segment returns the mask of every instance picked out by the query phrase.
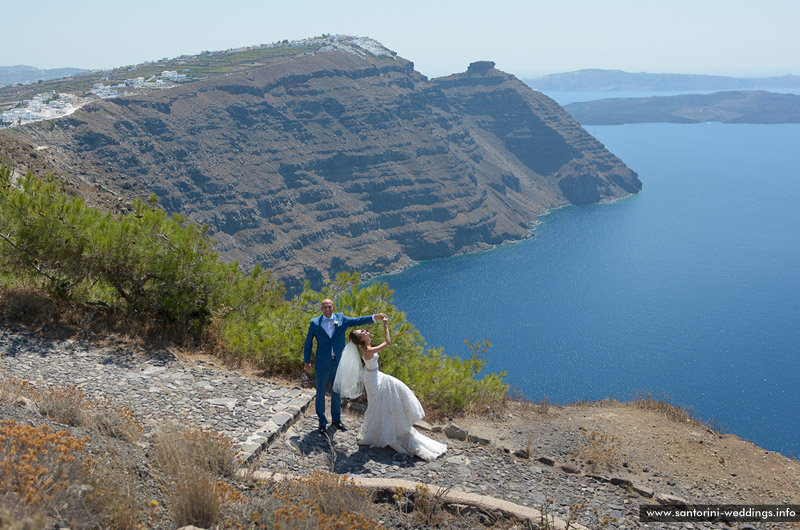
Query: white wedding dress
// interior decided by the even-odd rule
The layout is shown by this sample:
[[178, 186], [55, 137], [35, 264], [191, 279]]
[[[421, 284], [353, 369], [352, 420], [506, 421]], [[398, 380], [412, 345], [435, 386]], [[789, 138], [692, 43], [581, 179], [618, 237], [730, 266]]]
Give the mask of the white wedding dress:
[[364, 387], [367, 393], [368, 405], [360, 432], [358, 443], [376, 448], [389, 447], [400, 453], [415, 455], [427, 461], [432, 461], [447, 451], [446, 445], [423, 435], [414, 428], [414, 423], [424, 418], [425, 414], [421, 404], [409, 387], [397, 378], [379, 371], [378, 366], [379, 355], [375, 354], [371, 359], [365, 361], [363, 376]]

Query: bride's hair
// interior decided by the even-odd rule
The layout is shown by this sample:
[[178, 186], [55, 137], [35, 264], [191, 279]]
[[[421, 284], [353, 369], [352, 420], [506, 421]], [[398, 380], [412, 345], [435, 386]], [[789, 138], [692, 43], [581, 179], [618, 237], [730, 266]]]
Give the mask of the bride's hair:
[[359, 330], [354, 330], [350, 332], [349, 337], [350, 341], [357, 345], [364, 346], [371, 346], [372, 344], [371, 338], [367, 335], [368, 344], [365, 344], [363, 340], [362, 340], [357, 332]]

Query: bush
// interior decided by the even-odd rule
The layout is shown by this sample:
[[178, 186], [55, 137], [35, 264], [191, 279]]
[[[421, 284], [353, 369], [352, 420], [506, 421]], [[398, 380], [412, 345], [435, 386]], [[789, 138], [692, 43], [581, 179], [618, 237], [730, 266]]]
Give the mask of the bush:
[[259, 267], [249, 277], [239, 272], [237, 264], [220, 263], [205, 228], [198, 228], [179, 215], [169, 216], [155, 206], [155, 199], [134, 201], [129, 214], [115, 215], [86, 206], [80, 198], [68, 196], [53, 176], [42, 179], [29, 173], [15, 180], [9, 168], [0, 166], [0, 236], [5, 247], [0, 255], [0, 266], [21, 278], [41, 283], [47, 290], [64, 298], [124, 306], [139, 318], [177, 322], [200, 329], [209, 323], [214, 307], [236, 307], [248, 301], [240, 297], [257, 296], [274, 285]]
[[74, 438], [66, 431], [53, 432], [48, 426], [36, 427], [18, 424], [12, 420], [0, 420], [0, 445], [2, 449], [3, 458], [0, 462], [0, 493], [33, 506], [42, 505], [52, 500], [56, 494], [68, 487], [71, 482], [84, 475], [84, 464], [76, 459], [75, 453], [83, 451], [87, 438]]

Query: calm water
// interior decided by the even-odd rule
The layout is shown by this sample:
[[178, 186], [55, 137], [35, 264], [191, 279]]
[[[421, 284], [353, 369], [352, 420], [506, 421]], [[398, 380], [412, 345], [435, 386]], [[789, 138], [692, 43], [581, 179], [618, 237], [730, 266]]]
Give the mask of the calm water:
[[485, 355], [488, 371], [508, 371], [506, 381], [533, 398], [543, 395], [559, 402], [610, 397], [626, 400], [643, 391], [668, 394], [675, 403], [690, 406], [705, 419], [711, 417], [728, 430], [772, 450], [800, 454], [800, 154], [800, 125], [713, 125], [644, 124], [588, 127], [589, 131], [640, 175], [645, 190], [636, 196], [611, 204], [563, 208], [543, 217], [531, 240], [485, 253], [423, 263], [399, 275], [383, 277], [395, 291], [394, 302], [418, 328], [431, 346], [443, 345], [448, 354], [467, 355], [464, 339], [489, 339], [494, 344]]

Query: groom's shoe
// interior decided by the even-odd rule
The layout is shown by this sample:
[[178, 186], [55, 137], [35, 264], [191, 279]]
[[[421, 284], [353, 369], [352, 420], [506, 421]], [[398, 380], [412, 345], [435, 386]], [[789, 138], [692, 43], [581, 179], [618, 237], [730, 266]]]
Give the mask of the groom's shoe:
[[345, 425], [340, 421], [336, 421], [338, 422], [333, 422], [332, 425], [337, 429], [341, 431], [346, 431], [347, 429]]
[[317, 430], [317, 432], [321, 435], [327, 436], [327, 427], [324, 425], [320, 425]]

